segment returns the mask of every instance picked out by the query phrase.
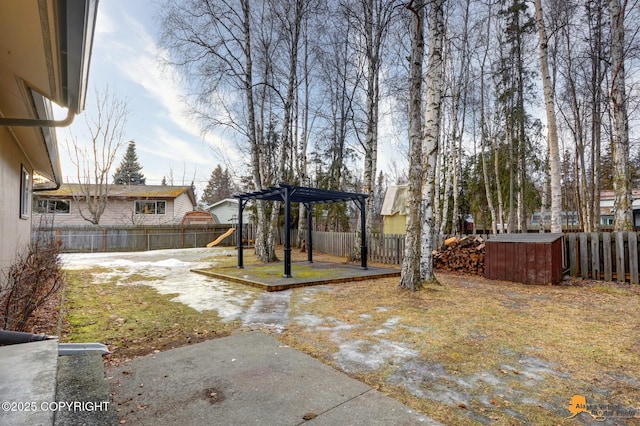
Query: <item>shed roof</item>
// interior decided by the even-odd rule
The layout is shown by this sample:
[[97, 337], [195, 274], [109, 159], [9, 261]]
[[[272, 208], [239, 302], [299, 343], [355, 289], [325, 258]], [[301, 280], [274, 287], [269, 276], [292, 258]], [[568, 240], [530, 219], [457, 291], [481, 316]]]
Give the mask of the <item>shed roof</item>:
[[387, 188], [380, 214], [384, 216], [391, 216], [397, 213], [404, 215], [406, 215], [407, 205], [407, 199], [408, 185], [399, 185], [397, 186], [391, 186]]
[[226, 198], [218, 201], [209, 205], [205, 206], [205, 209], [209, 210], [210, 209], [215, 208], [221, 205], [226, 204], [234, 204], [237, 208], [237, 205], [239, 201], [236, 199], [230, 198]]
[[531, 243], [551, 243], [555, 241], [559, 238], [563, 237], [563, 233], [507, 233], [491, 236], [486, 242]]

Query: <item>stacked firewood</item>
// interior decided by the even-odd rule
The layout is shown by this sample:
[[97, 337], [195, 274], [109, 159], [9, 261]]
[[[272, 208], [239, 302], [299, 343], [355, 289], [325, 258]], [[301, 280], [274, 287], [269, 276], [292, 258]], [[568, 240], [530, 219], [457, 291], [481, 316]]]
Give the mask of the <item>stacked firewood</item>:
[[484, 275], [484, 270], [485, 244], [484, 239], [479, 236], [465, 236], [461, 237], [452, 237], [446, 240], [441, 248], [433, 251], [433, 261], [434, 269], [463, 272], [480, 275]]

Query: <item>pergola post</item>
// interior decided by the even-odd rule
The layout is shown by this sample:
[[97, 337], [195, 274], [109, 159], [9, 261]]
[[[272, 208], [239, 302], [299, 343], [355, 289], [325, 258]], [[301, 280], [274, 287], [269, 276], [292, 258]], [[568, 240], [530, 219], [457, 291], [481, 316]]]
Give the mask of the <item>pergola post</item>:
[[238, 268], [243, 270], [243, 245], [242, 238], [243, 222], [243, 218], [244, 200], [239, 199], [238, 208], [238, 220], [237, 224], [238, 228], [236, 232], [237, 232], [237, 241], [238, 263]]
[[314, 204], [310, 203], [305, 204], [307, 211], [307, 236], [308, 262], [313, 264], [313, 256], [312, 227], [312, 210]]
[[285, 187], [284, 193], [285, 197], [285, 233], [284, 256], [284, 278], [291, 278], [291, 256], [290, 221], [290, 192], [289, 188]]
[[364, 199], [359, 199], [358, 201], [360, 205], [361, 221], [361, 245], [360, 249], [361, 259], [361, 266], [363, 269], [367, 269], [367, 257], [368, 257], [366, 241], [366, 205]]

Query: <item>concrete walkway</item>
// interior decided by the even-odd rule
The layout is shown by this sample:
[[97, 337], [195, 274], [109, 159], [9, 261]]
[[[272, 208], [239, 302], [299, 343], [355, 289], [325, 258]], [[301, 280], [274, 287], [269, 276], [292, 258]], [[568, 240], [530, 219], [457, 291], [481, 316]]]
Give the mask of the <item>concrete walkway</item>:
[[114, 404], [119, 418], [128, 424], [143, 425], [173, 424], [188, 425], [214, 424], [235, 425], [295, 425], [306, 423], [317, 425], [392, 425], [439, 424], [433, 420], [419, 414], [397, 401], [384, 395], [311, 357], [287, 346], [261, 332], [245, 332], [136, 359], [122, 366], [109, 368], [106, 373], [114, 389]]
[[59, 356], [59, 344], [57, 339], [0, 346], [0, 398], [2, 405], [0, 412], [0, 425], [29, 426], [41, 425], [46, 426], [73, 426], [80, 425], [103, 426], [118, 424], [111, 402], [109, 384], [105, 381], [103, 360], [100, 353], [94, 351], [66, 356]]
[[11, 425], [15, 426], [26, 425], [52, 425], [56, 407], [48, 405], [56, 401], [55, 388], [57, 369], [58, 347], [58, 339], [48, 340], [4, 346], [0, 346], [0, 396], [2, 400], [2, 408], [0, 412], [0, 425]]

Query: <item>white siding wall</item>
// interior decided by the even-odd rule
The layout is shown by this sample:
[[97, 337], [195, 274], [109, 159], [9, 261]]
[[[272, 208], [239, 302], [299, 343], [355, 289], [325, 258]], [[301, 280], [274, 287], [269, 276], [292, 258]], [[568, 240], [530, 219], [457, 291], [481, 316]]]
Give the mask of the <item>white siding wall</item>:
[[194, 207], [188, 194], [187, 193], [183, 193], [174, 200], [173, 206], [173, 217], [174, 223], [180, 224], [184, 216], [188, 212], [193, 211]]
[[[101, 216], [99, 225], [155, 225], [180, 224], [185, 213], [194, 210], [189, 197], [186, 193], [182, 193], [176, 200], [170, 199], [161, 200], [166, 202], [166, 207], [165, 214], [135, 214], [135, 199], [124, 199], [110, 200], [102, 216]], [[80, 213], [80, 208], [85, 212], [85, 216], [89, 216], [85, 205], [83, 201], [79, 201], [71, 200], [70, 210], [70, 214], [63, 214], [47, 215], [48, 218], [53, 218], [53, 224], [61, 226], [89, 226], [91, 223], [83, 219]], [[33, 220], [38, 220], [39, 215]]]
[[[237, 224], [238, 207], [237, 203], [226, 201], [208, 210], [219, 220], [221, 224], [232, 224], [231, 218], [235, 216], [235, 224]], [[246, 208], [243, 212], [243, 223], [245, 224], [249, 223], [250, 216]]]
[[20, 217], [20, 199], [21, 165], [25, 166], [33, 177], [33, 171], [27, 159], [11, 134], [7, 131], [8, 127], [0, 127], [0, 269], [7, 267], [14, 261], [16, 253], [26, 247], [30, 241], [31, 229], [31, 218], [24, 219]]

